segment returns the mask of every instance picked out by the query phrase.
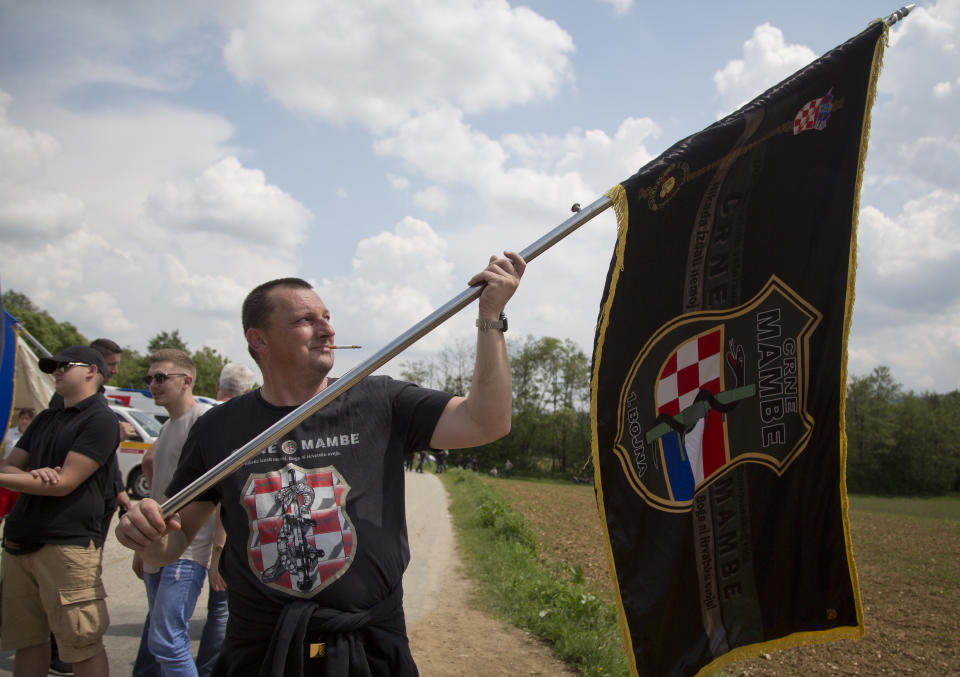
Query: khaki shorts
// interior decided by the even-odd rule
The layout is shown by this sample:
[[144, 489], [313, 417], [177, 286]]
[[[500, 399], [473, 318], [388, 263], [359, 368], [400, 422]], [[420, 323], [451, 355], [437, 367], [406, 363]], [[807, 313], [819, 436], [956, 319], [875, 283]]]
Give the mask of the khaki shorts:
[[18, 555], [2, 552], [2, 650], [14, 650], [47, 643], [51, 630], [56, 638], [60, 657], [67, 662], [79, 662], [95, 656], [104, 648], [102, 637], [109, 625], [105, 591], [101, 579], [101, 550], [92, 544], [87, 546], [65, 545], [46, 545], [34, 553]]

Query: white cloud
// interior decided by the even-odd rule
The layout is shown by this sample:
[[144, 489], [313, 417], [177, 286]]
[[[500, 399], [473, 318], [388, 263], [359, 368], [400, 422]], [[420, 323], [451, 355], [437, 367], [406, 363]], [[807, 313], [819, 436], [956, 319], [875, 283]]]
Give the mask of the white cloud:
[[[90, 328], [113, 334], [119, 332], [125, 334], [135, 330], [135, 325], [127, 316], [120, 304], [116, 295], [107, 291], [94, 291], [75, 298], [65, 299], [64, 308], [68, 313], [88, 319]], [[91, 339], [96, 337], [90, 335]]]
[[348, 198], [348, 192], [343, 186], [337, 186], [335, 193], [339, 199], [344, 200]]
[[947, 97], [950, 93], [952, 89], [952, 83], [948, 81], [943, 81], [935, 84], [932, 91], [935, 98], [943, 98]]
[[450, 104], [469, 112], [496, 110], [553, 96], [571, 71], [567, 55], [574, 50], [571, 37], [560, 26], [524, 7], [512, 7], [504, 0], [421, 0], [416, 3], [376, 0], [351, 2], [300, 0], [278, 4], [264, 0], [253, 0], [224, 9], [231, 28], [223, 56], [232, 73], [242, 82], [261, 84], [288, 108], [334, 122], [359, 121], [377, 130], [396, 125], [412, 114]]
[[441, 185], [467, 185], [489, 203], [503, 210], [515, 209], [517, 215], [554, 214], [566, 209], [574, 202], [593, 201], [613, 185], [631, 175], [652, 157], [645, 144], [659, 133], [652, 120], [627, 118], [612, 137], [601, 130], [573, 130], [562, 136], [509, 134], [496, 141], [467, 124], [458, 110], [446, 108], [415, 117], [402, 124], [391, 134], [380, 137], [374, 148], [382, 154], [400, 157], [429, 179]]
[[450, 200], [446, 192], [439, 186], [433, 185], [414, 193], [412, 199], [414, 204], [430, 212], [443, 212], [450, 206]]
[[168, 182], [149, 199], [147, 209], [150, 218], [163, 227], [177, 231], [222, 233], [236, 239], [238, 243], [251, 243], [284, 249], [297, 246], [303, 241], [305, 230], [313, 215], [304, 206], [276, 186], [267, 184], [263, 172], [243, 167], [236, 157], [227, 157], [206, 169], [197, 177], [189, 181]]
[[[370, 347], [377, 347], [392, 339], [430, 313], [443, 299], [439, 298], [450, 290], [452, 265], [447, 259], [447, 243], [424, 221], [406, 216], [391, 232], [383, 232], [360, 241], [356, 247], [351, 274], [323, 280], [317, 285], [318, 293], [329, 301], [335, 328], [341, 341], [349, 343], [362, 342]], [[418, 349], [439, 349], [448, 332], [440, 327]], [[345, 355], [340, 358], [340, 369], [359, 358], [355, 355]]]
[[817, 55], [807, 46], [795, 44], [787, 44], [780, 29], [767, 23], [756, 26], [752, 37], [745, 41], [743, 47], [743, 58], [731, 60], [720, 70], [715, 72], [714, 81], [723, 103], [722, 115], [729, 113], [758, 95], [768, 88], [814, 60]]
[[83, 220], [84, 208], [82, 201], [68, 195], [41, 192], [28, 188], [11, 191], [9, 186], [0, 185], [0, 237], [6, 240], [23, 242], [27, 245], [59, 237], [75, 228]]
[[7, 115], [7, 110], [12, 100], [9, 94], [0, 89], [0, 180], [24, 179], [33, 176], [60, 153], [60, 143], [52, 136], [43, 132], [29, 130], [11, 123]]
[[635, 1], [631, 0], [598, 0], [603, 4], [610, 6], [616, 15], [625, 15], [632, 7]]
[[61, 144], [51, 135], [42, 131], [30, 130], [12, 123], [8, 118], [7, 110], [13, 98], [0, 89], [0, 237], [10, 242], [17, 241], [29, 246], [61, 236], [76, 227], [84, 215], [84, 203], [71, 195], [42, 189], [35, 184], [36, 179], [44, 175], [61, 151]]
[[[6, 114], [0, 123], [0, 256], [4, 288], [20, 290], [59, 319], [71, 321], [87, 336], [105, 336], [142, 350], [151, 335], [178, 327], [193, 348], [208, 342], [236, 360], [246, 355], [238, 323], [240, 303], [248, 290], [265, 279], [298, 274], [300, 249], [313, 216], [286, 192], [269, 183], [262, 171], [243, 166], [226, 142], [233, 129], [221, 117], [160, 105], [76, 112], [49, 105], [31, 108], [29, 131]], [[14, 177], [9, 170], [13, 164], [24, 170]], [[232, 334], [223, 330], [223, 321], [234, 327]]]
[[387, 178], [388, 183], [393, 190], [400, 192], [407, 190], [410, 186], [410, 182], [408, 178], [394, 174], [388, 173]]
[[[889, 216], [874, 206], [865, 206], [860, 216], [857, 292], [851, 344], [851, 373], [865, 373], [878, 364], [890, 365], [897, 378], [915, 387], [948, 391], [956, 388], [956, 366], [960, 353], [960, 232], [954, 225], [960, 221], [960, 194], [937, 189], [917, 200], [909, 200], [897, 216]], [[930, 364], [943, 365], [937, 369], [929, 369]]]
[[960, 84], [960, 44], [960, 4], [954, 0], [942, 0], [936, 3], [917, 7], [907, 18], [892, 28], [890, 45], [884, 56], [884, 66], [879, 82], [880, 95], [874, 109], [871, 137], [883, 143], [870, 143], [870, 168], [886, 178], [886, 187], [905, 197], [914, 197], [936, 187], [954, 190], [960, 180], [960, 138], [955, 91]]
[[955, 320], [960, 314], [960, 304], [954, 304], [932, 313], [904, 313], [898, 317], [899, 321], [861, 331], [858, 318], [859, 308], [855, 312], [849, 358], [849, 374], [866, 375], [879, 365], [889, 366], [896, 380], [905, 383], [908, 389], [949, 392], [957, 389], [955, 364], [960, 363], [960, 327]]
[[446, 241], [434, 232], [427, 222], [411, 217], [406, 217], [395, 226], [394, 232], [383, 232], [375, 236], [361, 240], [357, 245], [352, 267], [355, 274], [373, 282], [432, 289], [442, 289], [449, 285], [452, 266], [445, 259]]
[[[867, 256], [866, 265], [872, 266], [878, 275], [884, 277], [903, 274], [917, 274], [937, 264], [948, 263], [955, 271], [952, 276], [954, 280], [960, 281], [960, 230], [956, 224], [960, 223], [960, 193], [937, 190], [920, 199], [908, 201], [897, 218], [890, 218], [874, 207], [868, 206], [863, 209], [861, 217], [862, 246]], [[960, 299], [960, 288], [954, 291]]]

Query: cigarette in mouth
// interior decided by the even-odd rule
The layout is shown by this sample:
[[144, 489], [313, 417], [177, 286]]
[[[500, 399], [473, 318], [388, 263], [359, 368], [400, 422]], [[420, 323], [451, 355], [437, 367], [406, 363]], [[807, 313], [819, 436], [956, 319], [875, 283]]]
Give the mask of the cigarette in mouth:
[[333, 350], [338, 349], [360, 349], [363, 347], [359, 345], [329, 345], [329, 349]]

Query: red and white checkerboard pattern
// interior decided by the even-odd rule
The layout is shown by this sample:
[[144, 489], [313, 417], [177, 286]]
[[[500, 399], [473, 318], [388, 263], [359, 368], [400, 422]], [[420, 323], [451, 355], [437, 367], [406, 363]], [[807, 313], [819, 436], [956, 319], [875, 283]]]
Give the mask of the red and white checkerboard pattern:
[[692, 404], [701, 389], [706, 389], [715, 394], [721, 391], [721, 374], [723, 353], [722, 328], [718, 328], [707, 333], [694, 338], [681, 345], [669, 358], [661, 372], [656, 388], [656, 402], [659, 413], [674, 416]]
[[[277, 544], [283, 525], [283, 514], [277, 500], [277, 493], [292, 484], [289, 474], [292, 468], [295, 482], [304, 482], [314, 490], [308, 513], [313, 524], [307, 537], [309, 544], [325, 553], [324, 557], [310, 572], [314, 582], [310, 592], [316, 592], [335, 580], [350, 563], [355, 545], [352, 525], [344, 511], [343, 500], [348, 488], [334, 471], [325, 469], [306, 472], [297, 466], [289, 465], [282, 470], [254, 477], [247, 487], [243, 500], [251, 518], [251, 539], [249, 545], [249, 561], [258, 577], [277, 563], [280, 551]], [[296, 589], [289, 573], [285, 573], [269, 585], [287, 591]], [[292, 506], [288, 510], [303, 514], [298, 497], [296, 507]]]
[[824, 101], [824, 97], [820, 97], [809, 102], [802, 107], [795, 117], [793, 124], [793, 131], [794, 135], [814, 128], [818, 116], [821, 103]]

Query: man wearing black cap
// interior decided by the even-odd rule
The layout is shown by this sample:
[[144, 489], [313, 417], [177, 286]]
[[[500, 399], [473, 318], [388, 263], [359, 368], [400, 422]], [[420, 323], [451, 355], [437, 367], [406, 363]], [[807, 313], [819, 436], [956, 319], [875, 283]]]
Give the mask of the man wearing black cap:
[[54, 374], [56, 391], [63, 399], [38, 415], [0, 468], [0, 485], [22, 493], [8, 517], [3, 545], [2, 572], [4, 591], [2, 649], [16, 650], [15, 673], [26, 675], [45, 675], [49, 665], [49, 634], [52, 629], [64, 659], [73, 663], [76, 675], [108, 675], [109, 668], [102, 640], [109, 622], [100, 572], [104, 495], [111, 491], [111, 460], [120, 438], [116, 420], [99, 390], [107, 372], [101, 353], [87, 346], [73, 346], [38, 362], [42, 371]]

